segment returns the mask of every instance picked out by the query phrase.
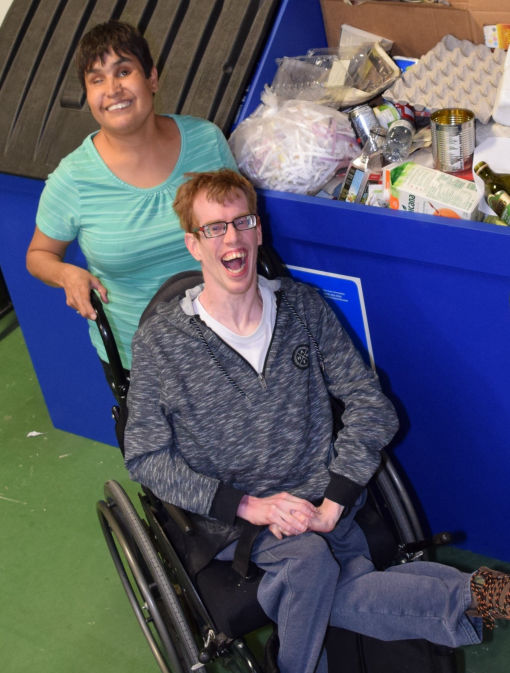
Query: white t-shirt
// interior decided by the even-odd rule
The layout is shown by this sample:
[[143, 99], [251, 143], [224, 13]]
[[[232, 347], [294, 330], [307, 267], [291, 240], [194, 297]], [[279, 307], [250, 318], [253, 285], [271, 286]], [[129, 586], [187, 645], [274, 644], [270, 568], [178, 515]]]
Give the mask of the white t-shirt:
[[197, 296], [193, 302], [193, 309], [207, 325], [211, 329], [223, 340], [247, 360], [258, 373], [262, 374], [266, 355], [270, 342], [276, 318], [276, 297], [266, 284], [264, 277], [259, 277], [259, 288], [263, 304], [262, 316], [259, 324], [251, 335], [244, 336], [234, 333], [214, 318], [204, 309]]

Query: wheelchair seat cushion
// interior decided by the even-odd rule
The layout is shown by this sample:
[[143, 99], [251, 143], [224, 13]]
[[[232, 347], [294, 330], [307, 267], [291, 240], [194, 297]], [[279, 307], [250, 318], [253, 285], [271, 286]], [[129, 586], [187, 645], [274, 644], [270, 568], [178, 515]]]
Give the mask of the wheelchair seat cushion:
[[233, 568], [231, 563], [226, 561], [213, 560], [209, 565], [198, 573], [195, 581], [198, 591], [212, 618], [217, 629], [229, 637], [236, 638], [244, 635], [267, 624], [269, 620], [263, 611], [257, 599], [257, 589], [262, 574], [260, 570], [249, 580], [243, 579]]

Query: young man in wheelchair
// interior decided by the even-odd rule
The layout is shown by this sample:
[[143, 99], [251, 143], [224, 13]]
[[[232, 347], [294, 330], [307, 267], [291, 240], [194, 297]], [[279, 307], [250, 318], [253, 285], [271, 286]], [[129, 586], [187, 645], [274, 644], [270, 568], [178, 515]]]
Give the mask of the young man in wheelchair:
[[[257, 597], [268, 617], [277, 623], [280, 643], [278, 665], [281, 673], [327, 671], [323, 642], [328, 623], [384, 640], [423, 638], [452, 648], [481, 641], [482, 619], [510, 618], [510, 577], [484, 568], [471, 575], [441, 564], [423, 562], [400, 565], [377, 572], [370, 559], [367, 541], [353, 517], [365, 501], [365, 487], [379, 465], [379, 451], [390, 442], [398, 426], [395, 410], [381, 391], [376, 373], [365, 364], [329, 307], [314, 289], [285, 277], [270, 281], [257, 275], [257, 251], [262, 239], [254, 189], [244, 177], [227, 170], [195, 174], [179, 188], [174, 206], [179, 216], [188, 250], [202, 265], [204, 282], [167, 304], [161, 304], [135, 335], [125, 443], [125, 460], [132, 478], [150, 488], [159, 498], [210, 520], [222, 534], [216, 559], [232, 560], [245, 521], [259, 528], [251, 548], [251, 560], [264, 571]], [[332, 440], [331, 396], [343, 401], [343, 427]]]

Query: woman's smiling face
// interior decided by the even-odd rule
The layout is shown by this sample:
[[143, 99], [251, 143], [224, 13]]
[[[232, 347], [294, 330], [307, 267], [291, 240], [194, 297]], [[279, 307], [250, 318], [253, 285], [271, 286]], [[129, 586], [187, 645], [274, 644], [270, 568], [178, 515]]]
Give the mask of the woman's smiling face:
[[141, 64], [137, 58], [130, 54], [118, 54], [110, 49], [103, 58], [95, 61], [85, 74], [85, 82], [88, 105], [94, 118], [106, 134], [124, 134], [134, 132], [141, 128], [146, 120], [153, 115], [153, 96], [158, 87], [157, 70], [153, 68], [150, 76], [146, 78]]

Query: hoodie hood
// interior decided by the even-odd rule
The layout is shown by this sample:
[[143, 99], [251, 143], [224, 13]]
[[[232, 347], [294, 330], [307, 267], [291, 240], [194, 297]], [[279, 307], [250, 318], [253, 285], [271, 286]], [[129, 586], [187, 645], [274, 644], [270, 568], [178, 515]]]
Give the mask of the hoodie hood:
[[[193, 302], [200, 294], [204, 288], [204, 283], [201, 283], [187, 290], [184, 296], [179, 303], [182, 310], [187, 316], [191, 316], [195, 315], [193, 308]], [[281, 286], [281, 279], [270, 280], [264, 277], [259, 275], [258, 280], [259, 285], [269, 288], [273, 293], [279, 290]]]

